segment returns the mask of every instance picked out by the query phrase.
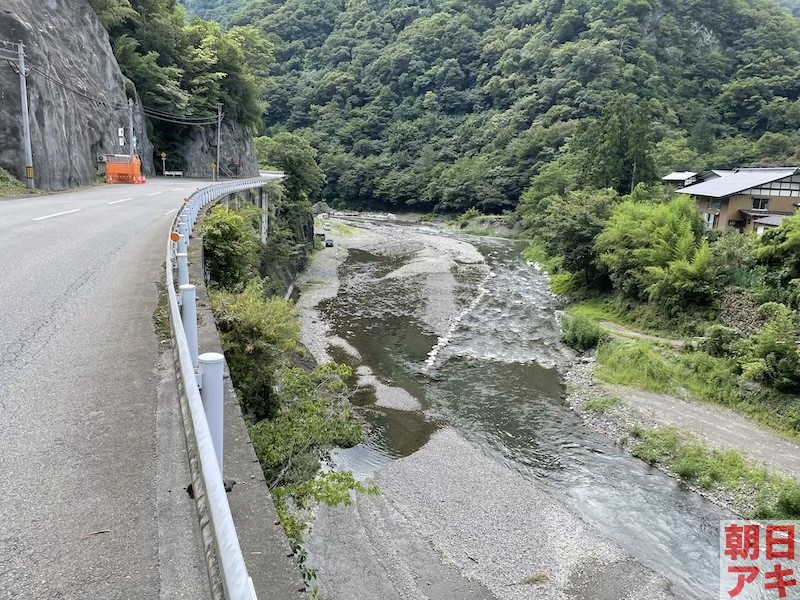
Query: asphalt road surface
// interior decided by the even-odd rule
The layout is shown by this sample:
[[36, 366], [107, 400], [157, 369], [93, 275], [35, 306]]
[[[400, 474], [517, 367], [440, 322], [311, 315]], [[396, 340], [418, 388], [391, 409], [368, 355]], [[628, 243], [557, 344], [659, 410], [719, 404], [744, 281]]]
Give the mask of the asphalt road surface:
[[208, 587], [194, 505], [183, 489], [190, 482], [171, 376], [162, 358], [152, 322], [169, 224], [184, 197], [208, 183], [179, 179], [156, 179], [144, 185], [101, 186], [52, 196], [0, 200], [0, 598], [49, 599], [91, 598], [96, 599], [205, 598]]

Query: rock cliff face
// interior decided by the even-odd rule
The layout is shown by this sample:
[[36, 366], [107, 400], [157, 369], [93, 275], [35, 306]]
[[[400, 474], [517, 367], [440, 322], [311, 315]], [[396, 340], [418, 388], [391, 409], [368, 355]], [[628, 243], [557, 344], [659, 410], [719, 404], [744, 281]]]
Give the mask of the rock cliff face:
[[[118, 129], [128, 125], [124, 80], [113, 54], [107, 34], [86, 0], [0, 0], [0, 40], [25, 43], [28, 72], [27, 80], [30, 114], [30, 123], [36, 186], [49, 191], [94, 182], [97, 155], [128, 152], [119, 145]], [[4, 60], [0, 65], [0, 165], [19, 177], [24, 178], [24, 161], [19, 76]], [[146, 174], [152, 172], [152, 148], [146, 138], [143, 118], [137, 111], [135, 129]]]
[[[252, 138], [240, 124], [223, 122], [220, 137], [220, 176], [253, 177], [258, 175], [258, 165]], [[185, 176], [203, 178], [212, 176], [211, 163], [216, 160], [216, 125], [202, 128], [195, 128], [189, 134], [183, 151], [185, 164], [184, 169]]]

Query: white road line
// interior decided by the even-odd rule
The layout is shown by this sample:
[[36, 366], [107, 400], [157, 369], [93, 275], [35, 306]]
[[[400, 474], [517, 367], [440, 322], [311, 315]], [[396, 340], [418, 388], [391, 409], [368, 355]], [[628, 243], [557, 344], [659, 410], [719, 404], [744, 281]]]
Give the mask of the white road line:
[[113, 205], [114, 204], [129, 201], [134, 199], [132, 198], [127, 198], [118, 200], [108, 202], [109, 205]]
[[164, 192], [158, 191], [160, 192], [149, 193], [148, 196], [153, 196], [162, 194]]
[[171, 191], [182, 191], [186, 188], [175, 188]]
[[34, 221], [38, 221], [55, 217], [81, 211], [83, 209], [72, 209], [74, 210], [65, 211], [36, 218], [32, 219]]
[[174, 209], [169, 211], [165, 214], [168, 215], [169, 215], [177, 211], [177, 209]]

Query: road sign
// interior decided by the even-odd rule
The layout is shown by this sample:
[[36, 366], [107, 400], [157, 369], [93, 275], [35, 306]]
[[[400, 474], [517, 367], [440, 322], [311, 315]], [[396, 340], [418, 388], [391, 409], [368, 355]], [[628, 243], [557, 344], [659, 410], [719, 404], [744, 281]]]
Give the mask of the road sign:
[[161, 156], [162, 159], [165, 159], [167, 156], [168, 155], [164, 152], [162, 152], [160, 156]]

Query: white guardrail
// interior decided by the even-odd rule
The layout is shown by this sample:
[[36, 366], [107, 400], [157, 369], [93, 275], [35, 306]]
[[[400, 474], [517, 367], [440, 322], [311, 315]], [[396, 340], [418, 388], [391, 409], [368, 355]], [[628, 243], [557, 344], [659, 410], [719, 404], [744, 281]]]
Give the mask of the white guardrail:
[[[222, 470], [222, 354], [210, 353], [198, 356], [195, 297], [195, 286], [188, 284], [188, 242], [201, 208], [213, 201], [229, 194], [258, 187], [282, 177], [283, 173], [262, 173], [262, 177], [240, 181], [215, 184], [199, 190], [190, 196], [174, 219], [168, 239], [166, 261], [166, 283], [171, 321], [177, 348], [180, 372], [176, 374], [183, 382], [191, 417], [201, 474], [205, 486], [210, 524], [225, 597], [229, 600], [256, 600], [254, 586], [246, 568], [223, 483]], [[176, 261], [181, 296], [176, 293], [173, 272]]]

